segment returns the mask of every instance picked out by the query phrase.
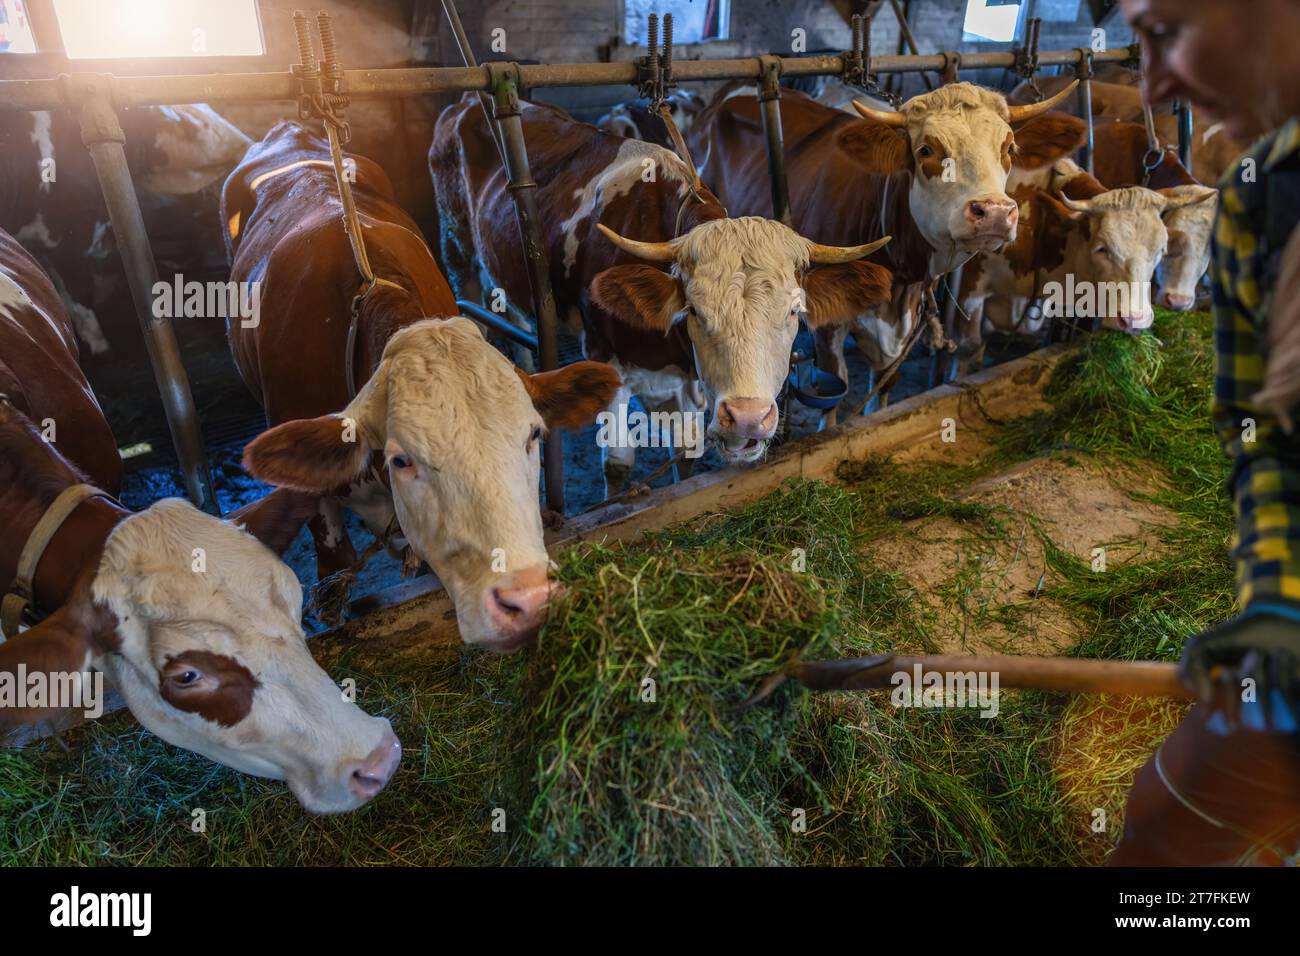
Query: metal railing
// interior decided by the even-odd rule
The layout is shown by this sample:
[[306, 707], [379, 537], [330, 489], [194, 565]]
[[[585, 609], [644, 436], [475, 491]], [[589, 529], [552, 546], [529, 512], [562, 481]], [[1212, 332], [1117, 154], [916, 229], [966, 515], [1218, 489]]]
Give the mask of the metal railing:
[[[151, 291], [159, 276], [124, 150], [125, 135], [118, 120], [117, 109], [208, 102], [245, 103], [297, 99], [302, 90], [300, 79], [289, 71], [268, 73], [119, 76], [108, 74], [63, 74], [55, 78], [0, 81], [0, 111], [71, 110], [79, 119], [83, 140], [92, 155], [188, 493], [196, 505], [215, 514], [219, 512], [190, 385], [171, 320], [153, 315]], [[343, 83], [350, 98], [481, 92], [492, 98], [494, 121], [522, 221], [536, 214], [526, 206], [536, 195], [528, 173], [527, 151], [516, 105], [518, 90], [617, 85], [636, 87], [643, 78], [643, 62], [544, 64], [494, 62], [476, 66], [343, 70]], [[872, 56], [858, 45], [870, 36], [870, 23], [854, 25], [855, 49], [840, 55], [797, 57], [758, 56], [728, 59], [675, 61], [672, 68], [672, 82], [751, 80], [765, 96], [764, 113], [774, 198], [787, 196], [781, 152], [778, 78], [828, 76], [873, 81], [877, 75], [932, 71], [953, 77], [958, 70], [1013, 69], [1024, 62], [1024, 51], [906, 56]], [[557, 326], [548, 272], [533, 260], [539, 249], [529, 243], [524, 255], [528, 258], [543, 371], [558, 365]], [[1086, 86], [1094, 64], [1135, 62], [1136, 51], [1128, 47], [1098, 52], [1085, 49], [1033, 52], [1035, 68], [1073, 65]], [[557, 454], [547, 473], [547, 500], [552, 509], [563, 510], [562, 478]]]

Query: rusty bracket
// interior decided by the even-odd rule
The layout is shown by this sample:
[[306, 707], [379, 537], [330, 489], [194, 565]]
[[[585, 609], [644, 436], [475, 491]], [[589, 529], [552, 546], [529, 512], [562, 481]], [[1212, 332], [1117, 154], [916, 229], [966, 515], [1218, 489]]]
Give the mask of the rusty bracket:
[[759, 97], [760, 101], [765, 102], [780, 99], [781, 86], [780, 81], [783, 67], [782, 58], [772, 55], [760, 55], [758, 58], [761, 76]]
[[945, 85], [958, 82], [962, 61], [962, 54], [957, 51], [948, 51], [940, 54], [944, 59], [944, 64], [940, 72], [941, 82]]

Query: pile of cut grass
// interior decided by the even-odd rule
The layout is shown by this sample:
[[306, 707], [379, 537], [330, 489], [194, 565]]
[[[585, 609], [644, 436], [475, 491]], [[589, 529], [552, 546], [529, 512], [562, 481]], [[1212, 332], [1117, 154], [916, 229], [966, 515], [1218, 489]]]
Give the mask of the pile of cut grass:
[[[1208, 423], [1208, 323], [1200, 317], [1161, 317], [1155, 337], [1095, 336], [1059, 371], [1050, 388], [1051, 409], [1006, 425], [997, 453], [964, 465], [851, 462], [836, 484], [794, 480], [742, 511], [704, 516], [631, 546], [579, 546], [558, 557], [568, 594], [556, 608], [538, 649], [503, 661], [463, 650], [358, 674], [346, 655], [331, 668], [334, 678], [356, 677], [363, 708], [390, 716], [406, 750], [401, 772], [374, 804], [346, 817], [318, 819], [303, 815], [282, 785], [247, 778], [170, 747], [119, 716], [72, 733], [70, 753], [48, 741], [0, 755], [0, 863], [257, 864], [1073, 864], [1098, 862], [1114, 841], [1127, 777], [1181, 714], [1175, 705], [1118, 713], [1124, 734], [1097, 735], [1096, 698], [1074, 701], [1050, 694], [1004, 692], [995, 720], [971, 711], [894, 710], [885, 693], [815, 696], [788, 686], [759, 708], [739, 713], [733, 707], [799, 648], [813, 657], [934, 650], [932, 613], [903, 573], [871, 562], [870, 542], [919, 520], [950, 519], [983, 541], [1007, 533], [997, 509], [962, 500], [962, 490], [980, 476], [1036, 455], [1064, 453], [1150, 463], [1163, 480], [1153, 499], [1179, 515], [1161, 558], [1096, 575], [1072, 555], [1048, 547], [1052, 575], [1044, 591], [1090, 624], [1075, 654], [1175, 659], [1184, 636], [1227, 614], [1233, 589], [1224, 544], [1231, 520], [1222, 482], [1227, 470]], [[1109, 808], [1109, 833], [1090, 832], [1091, 806]], [[206, 834], [190, 832], [195, 807], [208, 810]]]

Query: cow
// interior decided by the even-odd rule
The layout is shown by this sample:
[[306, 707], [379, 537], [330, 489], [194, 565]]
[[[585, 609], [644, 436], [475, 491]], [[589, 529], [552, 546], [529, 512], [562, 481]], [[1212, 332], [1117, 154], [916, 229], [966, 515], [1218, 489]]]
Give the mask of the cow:
[[[660, 114], [650, 112], [651, 100], [643, 98], [616, 105], [595, 123], [599, 128], [623, 137], [637, 139], [657, 144], [666, 148], [672, 148], [673, 144]], [[698, 94], [688, 90], [677, 90], [666, 97], [664, 102], [669, 106], [673, 121], [683, 135], [688, 133], [697, 117], [704, 109], [706, 104]]]
[[[1221, 123], [1207, 123], [1201, 109], [1193, 106], [1193, 124], [1194, 136], [1191, 174], [1198, 183], [1216, 184], [1248, 146], [1228, 136]], [[1093, 118], [1104, 120], [1144, 123], [1142, 92], [1137, 86], [1093, 80], [1092, 85]], [[1177, 120], [1167, 108], [1156, 107], [1152, 113], [1157, 135], [1162, 144], [1178, 143]], [[1048, 77], [1038, 79], [1037, 84], [1044, 95], [1052, 96], [1072, 82], [1066, 77]], [[1027, 81], [1018, 86], [1008, 97], [1011, 102], [1029, 103], [1036, 95]], [[1072, 113], [1077, 112], [1077, 102], [1072, 100], [1062, 108]]]
[[[662, 146], [613, 135], [548, 106], [527, 102], [520, 113], [538, 191], [539, 222], [549, 259], [557, 311], [582, 337], [585, 354], [617, 367], [624, 383], [611, 408], [616, 414], [637, 395], [648, 409], [669, 407], [698, 423], [710, 416], [706, 434], [726, 464], [752, 463], [762, 457], [778, 426], [778, 397], [788, 372], [790, 352], [802, 313], [813, 328], [847, 320], [852, 302], [879, 303], [890, 295], [890, 276], [883, 267], [858, 261], [883, 242], [837, 248], [813, 242], [783, 224], [757, 216], [731, 218], [683, 160]], [[528, 286], [515, 238], [511, 200], [488, 127], [476, 102], [468, 98], [445, 109], [438, 120], [429, 159], [442, 226], [444, 265], [464, 296], [474, 297], [499, 287], [510, 304], [527, 301]], [[634, 447], [602, 445], [607, 491], [621, 486], [632, 472]]]
[[1156, 155], [1148, 156], [1148, 144], [1144, 125], [1124, 122], [1105, 122], [1096, 125], [1094, 148], [1094, 174], [1100, 183], [1108, 188], [1141, 185], [1164, 191], [1171, 196], [1194, 196], [1197, 201], [1171, 209], [1164, 217], [1169, 233], [1168, 251], [1159, 271], [1161, 287], [1156, 300], [1157, 305], [1179, 312], [1188, 311], [1195, 306], [1199, 281], [1209, 268], [1213, 225], [1217, 208], [1218, 190], [1205, 188], [1183, 166], [1175, 152], [1166, 148]]
[[[293, 572], [278, 559], [316, 503], [307, 496], [278, 490], [220, 520], [181, 500], [167, 498], [135, 514], [113, 500], [122, 466], [108, 426], [78, 366], [73, 327], [53, 285], [35, 260], [6, 233], [0, 232], [0, 557], [0, 586], [7, 591], [19, 572], [20, 557], [41, 518], [67, 489], [91, 482], [104, 493], [80, 501], [56, 530], [34, 565], [31, 597], [47, 617], [0, 644], [0, 680], [11, 685], [38, 673], [50, 680], [92, 670], [104, 672], [141, 724], [168, 742], [248, 774], [284, 780], [305, 809], [319, 814], [353, 810], [375, 796], [390, 779], [400, 761], [401, 748], [387, 720], [367, 715], [344, 695], [310, 656], [301, 624], [301, 588]], [[0, 733], [56, 716], [68, 702], [45, 699], [0, 706]]]
[[[222, 202], [235, 282], [260, 282], [260, 322], [229, 318], [229, 336], [238, 371], [274, 426], [246, 446], [243, 462], [250, 473], [267, 483], [323, 495], [320, 512], [310, 521], [322, 580], [357, 563], [342, 523], [341, 505], [356, 511], [371, 532], [411, 551], [434, 570], [454, 601], [462, 640], [504, 653], [533, 640], [544, 618], [550, 585], [538, 494], [540, 443], [545, 428], [581, 428], [607, 403], [619, 384], [613, 369], [590, 361], [531, 376], [518, 373], [469, 320], [457, 315], [456, 301], [415, 224], [396, 204], [391, 185], [377, 163], [355, 155], [353, 191], [370, 263], [380, 283], [358, 302], [354, 355], [348, 349], [351, 305], [362, 284], [341, 220], [341, 206], [326, 142], [294, 122], [282, 122], [256, 143], [225, 183]], [[360, 385], [355, 396], [348, 389], [349, 361]]]
[[[875, 258], [894, 273], [894, 292], [884, 310], [862, 301], [848, 323], [874, 369], [886, 368], [899, 361], [906, 343], [914, 338], [922, 287], [956, 268], [976, 253], [997, 249], [1015, 239], [1019, 208], [1004, 189], [1012, 165], [1027, 168], [1043, 167], [1079, 148], [1087, 129], [1081, 120], [1051, 110], [1070, 92], [1032, 106], [1009, 106], [1002, 94], [967, 83], [954, 83], [910, 99], [897, 112], [856, 105], [856, 118], [793, 90], [782, 93], [781, 108], [792, 221], [799, 232], [837, 243], [865, 243], [888, 233], [895, 238]], [[694, 155], [706, 157], [702, 170], [732, 214], [772, 215], [771, 195], [759, 105], [751, 87], [724, 89], [696, 123], [689, 144]], [[817, 335], [818, 365], [843, 375], [843, 330], [826, 329]], [[967, 362], [978, 352], [978, 343], [962, 333], [960, 341]]]
[[[1150, 327], [1154, 318], [1149, 292], [1154, 273], [1165, 253], [1170, 239], [1164, 218], [1181, 207], [1202, 202], [1204, 187], [1178, 187], [1159, 191], [1138, 187], [1108, 189], [1067, 158], [1044, 170], [1013, 172], [1008, 185], [1021, 207], [1021, 230], [1016, 240], [999, 252], [984, 253], [964, 270], [959, 302], [973, 324], [983, 316], [1002, 329], [1014, 328], [1035, 335], [1041, 322], [1033, 318], [1027, 327], [1019, 320], [1035, 290], [1036, 276], [1053, 308], [1076, 309], [1078, 317], [1103, 319], [1103, 326], [1133, 333]], [[986, 314], [985, 301], [992, 297], [1002, 300]]]
[[[78, 336], [95, 356], [107, 353], [111, 347], [96, 313], [97, 306], [127, 287], [98, 180], [75, 117], [66, 111], [0, 112], [0, 224], [42, 263], [74, 320]], [[248, 148], [250, 139], [206, 104], [135, 108], [120, 112], [128, 161], [160, 270], [194, 275], [224, 268], [217, 213], [217, 186]]]

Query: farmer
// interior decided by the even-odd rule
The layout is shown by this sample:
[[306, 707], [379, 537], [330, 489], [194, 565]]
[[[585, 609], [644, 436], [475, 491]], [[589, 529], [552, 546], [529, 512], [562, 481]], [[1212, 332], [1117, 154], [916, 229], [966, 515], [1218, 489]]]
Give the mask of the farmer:
[[1233, 547], [1241, 615], [1186, 642], [1180, 669], [1201, 700], [1137, 775], [1129, 797], [1123, 836], [1109, 863], [1116, 865], [1295, 865], [1300, 849], [1300, 438], [1292, 428], [1300, 393], [1300, 68], [1294, 40], [1300, 33], [1300, 0], [1120, 0], [1123, 11], [1143, 45], [1147, 101], [1192, 100], [1241, 142], [1261, 138], [1223, 177], [1211, 270], [1216, 331], [1215, 421], [1222, 443], [1233, 460], [1230, 487], [1238, 518]]

